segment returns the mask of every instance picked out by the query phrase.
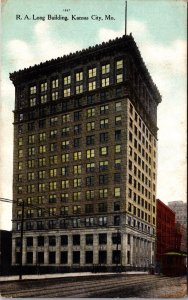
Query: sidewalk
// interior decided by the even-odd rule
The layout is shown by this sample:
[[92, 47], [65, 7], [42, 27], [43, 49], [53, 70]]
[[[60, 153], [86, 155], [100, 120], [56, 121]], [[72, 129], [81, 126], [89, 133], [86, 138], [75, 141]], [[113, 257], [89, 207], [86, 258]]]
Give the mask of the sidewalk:
[[[102, 276], [109, 275], [121, 274], [132, 275], [145, 275], [149, 273], [147, 272], [136, 272], [132, 271], [134, 272], [130, 272], [112, 273], [94, 273], [90, 272], [70, 273], [60, 273], [50, 274], [32, 275], [24, 275], [22, 276], [22, 280], [35, 280], [42, 279], [57, 278], [76, 277], [93, 276], [104, 275]], [[18, 281], [19, 279], [19, 275], [14, 275], [12, 276], [0, 276], [0, 282], [13, 281]]]

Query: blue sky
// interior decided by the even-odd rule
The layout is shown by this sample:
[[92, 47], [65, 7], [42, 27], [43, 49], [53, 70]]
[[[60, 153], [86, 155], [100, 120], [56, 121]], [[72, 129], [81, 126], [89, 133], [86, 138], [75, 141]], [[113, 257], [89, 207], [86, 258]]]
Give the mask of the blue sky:
[[[12, 126], [14, 103], [14, 88], [9, 79], [9, 73], [71, 52], [124, 35], [124, 14], [125, 0], [95, 0], [91, 1], [85, 0], [4, 0], [2, 6], [2, 30], [1, 63], [2, 67], [0, 123], [1, 152], [0, 179], [0, 197], [12, 198], [12, 170], [13, 130]], [[157, 197], [166, 202], [176, 200], [186, 200], [186, 171], [185, 167], [186, 163], [186, 55], [186, 1], [177, 0], [128, 0], [128, 26], [127, 33], [132, 32], [144, 60], [162, 96], [163, 100], [158, 109], [159, 140], [158, 145], [158, 178]], [[16, 20], [16, 14], [32, 17], [60, 14], [69, 17], [69, 21], [60, 21]], [[1, 213], [0, 228], [11, 229], [11, 208], [0, 203]], [[71, 21], [71, 14], [79, 16], [89, 16], [89, 21]], [[113, 21], [104, 21], [104, 15], [110, 15], [114, 17]], [[91, 15], [103, 17], [102, 21], [90, 19]]]

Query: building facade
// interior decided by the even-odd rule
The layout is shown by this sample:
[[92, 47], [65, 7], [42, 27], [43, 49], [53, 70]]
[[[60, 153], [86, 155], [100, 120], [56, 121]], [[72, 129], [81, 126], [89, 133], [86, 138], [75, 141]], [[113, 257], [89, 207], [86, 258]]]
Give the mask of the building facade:
[[168, 275], [180, 275], [185, 274], [186, 266], [186, 255], [185, 240], [185, 236], [183, 230], [184, 227], [178, 223], [176, 223], [176, 215], [168, 206], [164, 204], [161, 200], [157, 199], [157, 236], [156, 267], [156, 271]]
[[187, 203], [186, 203], [182, 201], [172, 201], [168, 202], [168, 207], [169, 205], [170, 209], [174, 211], [176, 215], [176, 221], [182, 225], [184, 225], [187, 229]]
[[20, 257], [20, 231], [23, 202], [24, 210], [23, 265], [39, 265], [63, 268], [80, 269], [89, 268], [95, 265], [104, 266], [110, 269], [118, 265], [124, 267], [146, 267], [153, 263], [155, 258], [156, 214], [156, 173], [157, 137], [157, 105], [161, 102], [161, 97], [144, 63], [133, 37], [129, 35], [65, 56], [10, 74], [10, 78], [15, 86], [14, 136], [13, 237], [12, 264], [18, 265]]

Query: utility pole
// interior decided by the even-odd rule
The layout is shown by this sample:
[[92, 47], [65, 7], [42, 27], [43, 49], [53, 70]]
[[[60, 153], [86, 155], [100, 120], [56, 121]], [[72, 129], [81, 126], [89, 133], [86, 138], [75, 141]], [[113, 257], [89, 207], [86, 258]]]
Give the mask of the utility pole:
[[125, 1], [125, 37], [127, 34], [127, 1]]
[[24, 217], [24, 201], [22, 201], [22, 208], [21, 223], [21, 234], [20, 249], [20, 264], [19, 268], [20, 266], [19, 271], [19, 280], [22, 280], [22, 270], [23, 272], [22, 268], [22, 264], [23, 248], [23, 233]]

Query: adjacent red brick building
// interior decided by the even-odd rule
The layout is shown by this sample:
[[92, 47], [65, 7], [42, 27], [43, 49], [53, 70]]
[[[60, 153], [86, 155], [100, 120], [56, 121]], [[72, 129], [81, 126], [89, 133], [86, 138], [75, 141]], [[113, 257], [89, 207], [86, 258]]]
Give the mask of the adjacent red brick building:
[[176, 275], [181, 274], [185, 272], [185, 253], [181, 250], [182, 238], [183, 236], [176, 223], [175, 213], [167, 206], [161, 200], [157, 199], [157, 241], [156, 246], [157, 244], [156, 253], [156, 267], [157, 271], [165, 274], [172, 275]]

